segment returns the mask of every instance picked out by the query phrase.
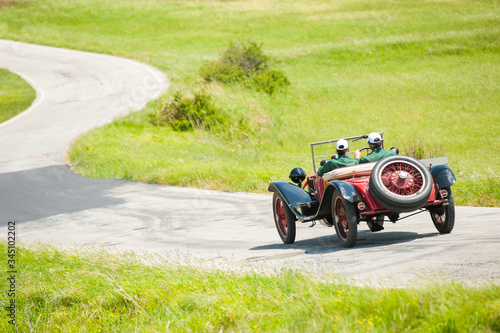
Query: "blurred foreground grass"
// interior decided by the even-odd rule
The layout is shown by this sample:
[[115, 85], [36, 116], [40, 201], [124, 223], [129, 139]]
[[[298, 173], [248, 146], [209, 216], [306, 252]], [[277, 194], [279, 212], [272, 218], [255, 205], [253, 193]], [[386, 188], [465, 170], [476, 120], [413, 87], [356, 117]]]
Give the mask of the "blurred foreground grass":
[[[245, 273], [236, 273], [207, 267], [206, 263], [193, 261], [186, 266], [181, 259], [162, 255], [114, 254], [104, 250], [63, 250], [42, 245], [28, 248], [18, 246], [16, 256], [18, 264], [16, 286], [17, 332], [118, 332], [155, 331], [192, 332], [248, 331], [257, 332], [282, 331], [298, 332], [313, 331], [369, 332], [495, 332], [500, 330], [500, 287], [493, 285], [469, 286], [444, 280], [440, 283], [419, 287], [400, 289], [353, 285], [330, 274], [315, 275], [287, 270], [267, 272], [247, 269]], [[10, 301], [7, 295], [8, 280], [4, 277], [0, 282], [0, 302], [3, 309]], [[7, 332], [10, 328], [6, 316], [2, 316], [0, 331]], [[4, 242], [0, 248], [4, 254], [8, 251]]]

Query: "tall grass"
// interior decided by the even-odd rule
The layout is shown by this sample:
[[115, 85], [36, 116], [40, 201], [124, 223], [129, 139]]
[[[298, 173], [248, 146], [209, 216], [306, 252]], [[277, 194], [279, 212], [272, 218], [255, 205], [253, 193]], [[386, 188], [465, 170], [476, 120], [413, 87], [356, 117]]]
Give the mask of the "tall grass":
[[[458, 282], [440, 283], [417, 288], [398, 289], [351, 285], [330, 274], [317, 275], [290, 271], [249, 271], [245, 273], [233, 273], [213, 268], [186, 267], [178, 258], [115, 254], [100, 249], [63, 251], [53, 247], [39, 246], [31, 248], [19, 247], [17, 252], [18, 272], [16, 283], [16, 329], [20, 332], [216, 332], [224, 331], [283, 332], [337, 331], [342, 332], [492, 332], [500, 330], [500, 287], [494, 285], [466, 286]], [[0, 279], [0, 302], [3, 308], [10, 300], [7, 296], [7, 279]], [[6, 316], [1, 316], [0, 331], [7, 332], [10, 328]], [[6, 253], [6, 245], [2, 243], [0, 252]]]
[[457, 205], [500, 206], [500, 155], [495, 153], [500, 121], [500, 65], [499, 48], [500, 18], [499, 1], [452, 0], [448, 1], [396, 1], [340, 0], [328, 2], [318, 1], [203, 1], [199, 2], [124, 0], [119, 2], [100, 0], [50, 0], [26, 2], [4, 8], [0, 13], [0, 33], [6, 38], [118, 55], [149, 63], [164, 71], [173, 83], [171, 91], [194, 91], [200, 84], [200, 69], [208, 61], [215, 60], [228, 43], [240, 40], [253, 40], [262, 44], [263, 51], [273, 60], [273, 68], [285, 72], [291, 84], [284, 92], [270, 96], [238, 85], [210, 84], [208, 88], [222, 107], [235, 117], [245, 116], [253, 129], [242, 138], [238, 135], [226, 137], [205, 132], [176, 133], [146, 125], [147, 113], [156, 110], [152, 103], [147, 110], [90, 133], [78, 141], [68, 155], [72, 163], [78, 163], [77, 172], [94, 177], [122, 177], [138, 181], [242, 191], [265, 191], [269, 180], [286, 179], [289, 169], [298, 166], [310, 171], [309, 142], [384, 131], [387, 145], [394, 146], [421, 136], [428, 151], [436, 145], [445, 149], [458, 180], [453, 189]]
[[34, 89], [19, 76], [4, 69], [0, 69], [0, 123], [1, 123], [13, 117], [28, 108], [36, 97]]

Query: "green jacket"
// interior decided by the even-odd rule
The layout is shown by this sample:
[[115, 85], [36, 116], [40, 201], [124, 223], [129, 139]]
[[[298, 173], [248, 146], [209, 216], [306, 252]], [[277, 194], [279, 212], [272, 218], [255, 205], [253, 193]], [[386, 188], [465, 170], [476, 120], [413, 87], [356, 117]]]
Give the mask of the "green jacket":
[[320, 167], [317, 171], [317, 175], [320, 176], [337, 168], [353, 165], [357, 164], [355, 160], [348, 156], [344, 155], [340, 155], [337, 159], [327, 161], [324, 166]]
[[390, 150], [386, 150], [382, 148], [378, 147], [380, 148], [375, 148], [372, 152], [365, 156], [359, 159], [360, 160], [356, 159], [356, 164], [360, 164], [364, 163], [375, 162], [385, 157], [390, 156], [396, 155], [395, 151]]

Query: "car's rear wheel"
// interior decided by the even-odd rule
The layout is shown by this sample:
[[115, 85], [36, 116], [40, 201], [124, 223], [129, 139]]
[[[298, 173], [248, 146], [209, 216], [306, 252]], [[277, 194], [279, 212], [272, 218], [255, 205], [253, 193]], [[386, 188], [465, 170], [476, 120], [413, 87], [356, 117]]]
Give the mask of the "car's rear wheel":
[[452, 189], [448, 187], [443, 189], [447, 191], [448, 205], [445, 206], [433, 207], [429, 209], [430, 214], [433, 222], [437, 230], [442, 234], [446, 233], [450, 233], [453, 229], [455, 220], [455, 209], [454, 202], [451, 190]]
[[369, 183], [369, 189], [370, 193], [376, 202], [383, 207], [394, 212], [407, 212], [415, 210], [422, 207], [428, 201], [432, 188], [432, 177], [426, 167], [417, 160], [407, 156], [392, 156], [380, 160], [374, 167], [372, 171]]
[[285, 244], [290, 244], [294, 243], [296, 234], [296, 217], [287, 205], [283, 198], [278, 192], [274, 192], [273, 199], [273, 208], [275, 223], [277, 229], [280, 237]]
[[353, 247], [355, 245], [357, 237], [357, 219], [354, 204], [346, 200], [342, 197], [338, 191], [333, 194], [332, 203], [332, 215], [337, 236], [338, 236], [340, 244], [344, 247], [347, 248]]

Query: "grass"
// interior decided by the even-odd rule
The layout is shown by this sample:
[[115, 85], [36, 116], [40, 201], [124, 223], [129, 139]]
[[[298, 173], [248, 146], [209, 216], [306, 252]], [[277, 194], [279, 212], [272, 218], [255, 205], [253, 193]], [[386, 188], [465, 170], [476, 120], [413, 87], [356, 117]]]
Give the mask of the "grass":
[[199, 69], [208, 61], [215, 60], [231, 41], [250, 39], [262, 43], [263, 51], [274, 60], [273, 67], [285, 73], [291, 83], [284, 93], [270, 96], [235, 85], [210, 84], [207, 88], [229, 115], [246, 117], [251, 125], [244, 139], [198, 131], [179, 133], [151, 126], [147, 121], [147, 113], [156, 110], [153, 102], [147, 109], [91, 132], [78, 140], [69, 153], [69, 159], [77, 172], [89, 177], [116, 177], [145, 182], [240, 191], [265, 192], [269, 181], [286, 179], [290, 169], [297, 166], [311, 171], [309, 143], [384, 130], [387, 145], [394, 147], [420, 136], [427, 151], [436, 146], [445, 150], [459, 182], [453, 187], [456, 205], [500, 206], [500, 155], [495, 153], [500, 131], [500, 56], [500, 1], [451, 0], [447, 1], [370, 1], [366, 0], [308, 1], [195, 1], [123, 0], [119, 2], [102, 0], [35, 0], [22, 2], [2, 1], [11, 4], [0, 11], [0, 32], [4, 38], [116, 55], [148, 63], [165, 72], [172, 82], [169, 96], [176, 91], [192, 92], [201, 85]]
[[35, 90], [19, 76], [5, 69], [0, 69], [0, 123], [1, 123], [15, 116], [25, 110], [32, 104], [36, 96]]
[[[17, 332], [198, 332], [243, 331], [260, 332], [281, 331], [285, 332], [326, 331], [351, 332], [494, 332], [500, 330], [500, 287], [493, 285], [470, 286], [452, 282], [428, 285], [420, 288], [388, 289], [349, 285], [330, 275], [318, 275], [288, 271], [234, 273], [183, 265], [178, 258], [115, 254], [99, 249], [63, 251], [46, 245], [28, 248], [18, 246], [15, 259], [18, 264], [16, 286]], [[7, 281], [4, 277], [0, 282], [0, 302], [3, 308], [10, 300], [7, 295]], [[2, 316], [0, 331], [7, 332], [10, 328], [6, 316]], [[8, 250], [4, 242], [0, 247], [3, 254]]]
[[[460, 205], [500, 206], [500, 155], [495, 152], [500, 133], [499, 52], [500, 13], [498, 0], [400, 1], [363, 0], [311, 1], [274, 1], [54, 0], [0, 1], [0, 33], [2, 38], [116, 55], [148, 63], [162, 70], [173, 83], [169, 95], [177, 91], [192, 92], [201, 85], [199, 69], [208, 61], [215, 60], [230, 41], [249, 40], [261, 41], [265, 52], [274, 59], [273, 67], [284, 72], [292, 84], [283, 93], [270, 96], [235, 85], [210, 84], [207, 89], [232, 118], [245, 117], [250, 125], [246, 135], [221, 135], [197, 130], [183, 133], [153, 126], [146, 117], [167, 99], [168, 94], [141, 110], [78, 138], [68, 156], [76, 171], [90, 177], [116, 177], [145, 182], [238, 191], [265, 192], [269, 181], [287, 178], [289, 170], [297, 166], [311, 170], [309, 143], [384, 130], [388, 146], [400, 146], [417, 138], [425, 150], [444, 149], [459, 180], [454, 187], [455, 202]], [[16, 260], [19, 264], [17, 284], [17, 330], [23, 332], [235, 331], [446, 332], [491, 332], [500, 331], [500, 288], [494, 285], [472, 286], [455, 283], [433, 283], [423, 288], [383, 289], [351, 285], [327, 274], [318, 276], [290, 271], [236, 273], [185, 265], [176, 258], [114, 255], [104, 251], [63, 251], [50, 247], [18, 248]], [[7, 306], [7, 279], [0, 279], [0, 306]], [[0, 322], [0, 331], [11, 330], [5, 315]], [[7, 79], [0, 70], [1, 91]]]

